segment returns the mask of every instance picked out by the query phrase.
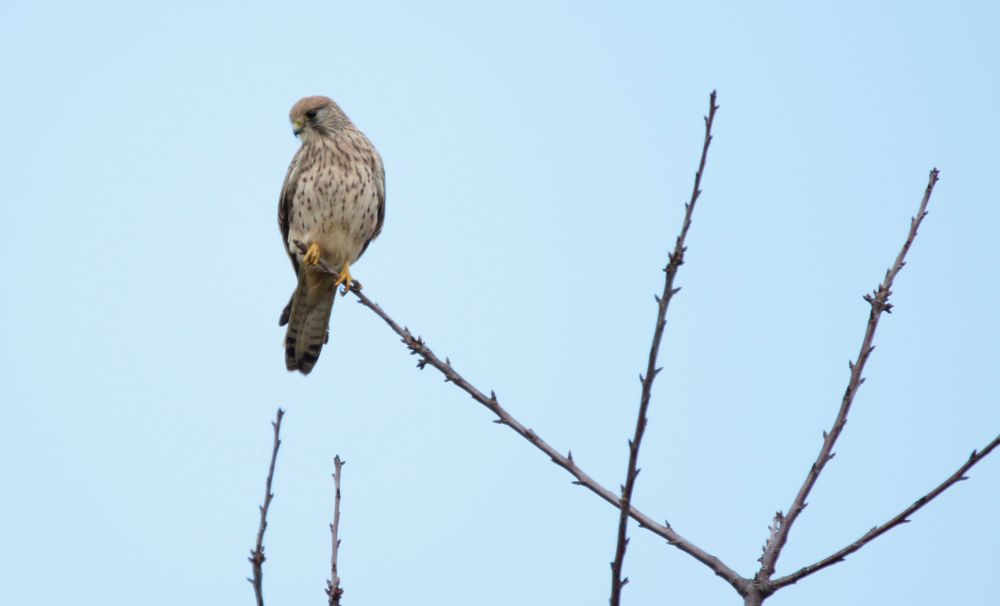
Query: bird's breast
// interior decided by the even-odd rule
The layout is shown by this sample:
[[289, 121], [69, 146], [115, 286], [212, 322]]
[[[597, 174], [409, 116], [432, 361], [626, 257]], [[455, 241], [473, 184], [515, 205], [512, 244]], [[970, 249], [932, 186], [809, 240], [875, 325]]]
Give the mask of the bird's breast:
[[372, 171], [366, 164], [337, 156], [335, 149], [315, 156], [301, 166], [297, 176], [297, 184], [290, 211], [289, 242], [290, 250], [298, 252], [291, 240], [298, 240], [308, 245], [315, 242], [320, 246], [323, 260], [333, 267], [339, 268], [345, 263], [354, 263], [364, 245], [372, 236], [376, 228], [379, 202]]

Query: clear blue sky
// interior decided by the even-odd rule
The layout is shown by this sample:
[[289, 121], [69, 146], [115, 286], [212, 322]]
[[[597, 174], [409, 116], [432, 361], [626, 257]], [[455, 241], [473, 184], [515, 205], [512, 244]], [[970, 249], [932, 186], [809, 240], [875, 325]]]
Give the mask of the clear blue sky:
[[[277, 193], [295, 145], [286, 111], [303, 94], [331, 95], [373, 140], [385, 159], [389, 197], [385, 230], [355, 269], [369, 294], [484, 390], [494, 389], [510, 411], [611, 488], [622, 479], [663, 266], [690, 190], [710, 91], [717, 88], [722, 109], [667, 333], [635, 503], [745, 574], [752, 574], [773, 512], [788, 506], [832, 421], [868, 315], [861, 295], [875, 287], [895, 255], [933, 165], [943, 171], [930, 213], [898, 285], [848, 427], [778, 567], [783, 574], [828, 554], [911, 503], [1000, 431], [997, 148], [1000, 8], [990, 2], [838, 2], [827, 3], [384, 3], [5, 3], [0, 10], [3, 211], [0, 388], [4, 426], [0, 603], [11, 606], [252, 603], [247, 555], [253, 543], [275, 408], [288, 409], [267, 544], [265, 588], [269, 605], [325, 603], [334, 454], [345, 457], [341, 570], [348, 604], [606, 604], [617, 514], [432, 371], [419, 372], [398, 339], [369, 312], [345, 298], [334, 309], [331, 342], [309, 378], [285, 372], [277, 317], [295, 283], [276, 228]], [[839, 565], [778, 594], [768, 604], [987, 604], [996, 598], [1000, 460], [995, 457], [901, 528]], [[737, 594], [703, 567], [647, 532], [632, 528], [625, 604], [738, 604]]]

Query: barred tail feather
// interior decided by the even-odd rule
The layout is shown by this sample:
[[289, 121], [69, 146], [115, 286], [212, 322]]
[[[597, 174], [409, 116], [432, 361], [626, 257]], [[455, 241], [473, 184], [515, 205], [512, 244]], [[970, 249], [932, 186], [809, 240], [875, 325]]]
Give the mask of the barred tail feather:
[[329, 323], [335, 296], [335, 277], [321, 272], [311, 271], [302, 266], [299, 273], [299, 283], [292, 297], [285, 340], [285, 352], [286, 366], [289, 371], [297, 370], [304, 374], [309, 374], [318, 360], [321, 350], [327, 339]]

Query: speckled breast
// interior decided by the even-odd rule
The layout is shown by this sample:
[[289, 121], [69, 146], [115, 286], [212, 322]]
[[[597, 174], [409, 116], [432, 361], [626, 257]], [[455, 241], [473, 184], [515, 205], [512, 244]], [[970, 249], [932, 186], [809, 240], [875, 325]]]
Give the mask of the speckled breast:
[[296, 172], [297, 185], [291, 207], [291, 219], [289, 227], [289, 249], [301, 253], [290, 242], [296, 239], [308, 245], [314, 242], [320, 246], [323, 260], [332, 267], [338, 268], [356, 261], [365, 245], [376, 232], [379, 200], [375, 175], [369, 163], [352, 151], [351, 146], [335, 140], [313, 145], [302, 154], [301, 163]]

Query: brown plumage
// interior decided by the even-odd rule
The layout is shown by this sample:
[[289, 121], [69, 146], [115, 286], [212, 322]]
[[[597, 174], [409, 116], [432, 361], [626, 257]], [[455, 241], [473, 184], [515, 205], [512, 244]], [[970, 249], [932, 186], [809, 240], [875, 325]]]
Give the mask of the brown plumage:
[[[325, 96], [304, 97], [291, 108], [290, 117], [295, 134], [301, 138], [303, 144], [293, 158], [283, 183], [278, 212], [278, 219], [283, 241], [297, 276], [298, 284], [279, 321], [280, 325], [288, 325], [285, 341], [286, 368], [307, 374], [312, 370], [328, 337], [329, 321], [337, 288], [342, 283], [349, 290], [352, 278], [348, 269], [364, 252], [381, 230], [384, 221], [385, 195], [384, 169], [380, 155], [368, 139], [352, 123], [337, 104]], [[318, 265], [320, 258], [329, 267], [341, 271], [340, 276], [325, 273]], [[293, 242], [301, 242], [310, 249], [304, 255]]]

